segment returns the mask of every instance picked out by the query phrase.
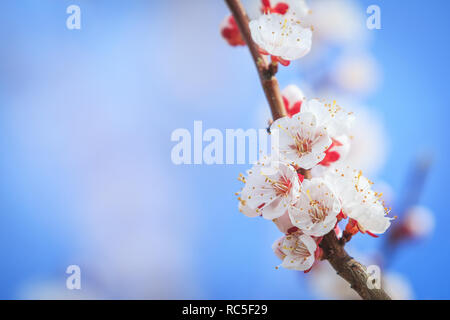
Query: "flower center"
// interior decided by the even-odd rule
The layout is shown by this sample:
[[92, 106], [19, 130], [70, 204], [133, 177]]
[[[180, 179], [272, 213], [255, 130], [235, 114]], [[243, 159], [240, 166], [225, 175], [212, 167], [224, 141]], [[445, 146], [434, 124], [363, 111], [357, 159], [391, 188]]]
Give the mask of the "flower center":
[[311, 152], [312, 148], [312, 143], [311, 139], [308, 138], [304, 138], [299, 135], [299, 133], [296, 133], [295, 137], [294, 135], [294, 144], [289, 147], [297, 152], [299, 156], [303, 156], [303, 155]]
[[315, 224], [316, 223], [324, 221], [326, 217], [327, 208], [323, 207], [320, 203], [315, 200], [313, 200], [309, 203], [311, 204], [311, 209], [308, 211], [313, 223]]
[[314, 224], [320, 222], [324, 221], [327, 215], [326, 213], [329, 211], [329, 208], [325, 207], [319, 202], [316, 200], [312, 199], [310, 194], [310, 190], [306, 190], [307, 197], [309, 198], [311, 207], [308, 211], [312, 221]]
[[297, 242], [295, 248], [293, 251], [295, 254], [300, 256], [301, 257], [305, 258], [305, 259], [311, 255], [309, 251], [304, 243], [299, 244], [297, 240]]
[[276, 194], [276, 196], [287, 196], [289, 193], [292, 187], [292, 182], [284, 176], [283, 175], [280, 179], [272, 184]]

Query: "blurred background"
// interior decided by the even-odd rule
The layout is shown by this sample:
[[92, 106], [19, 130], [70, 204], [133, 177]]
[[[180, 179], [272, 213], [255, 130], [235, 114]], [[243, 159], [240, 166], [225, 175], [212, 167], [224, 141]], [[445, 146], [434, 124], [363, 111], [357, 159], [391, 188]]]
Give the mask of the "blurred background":
[[[171, 133], [178, 128], [193, 130], [193, 120], [203, 120], [203, 128], [266, 128], [269, 112], [247, 47], [231, 48], [220, 36], [219, 25], [229, 12], [223, 1], [73, 0], [7, 0], [0, 4], [0, 215], [0, 299], [125, 299], [129, 298], [220, 299], [293, 299], [352, 298], [345, 287], [325, 263], [308, 275], [274, 267], [280, 264], [270, 247], [280, 234], [271, 222], [250, 219], [239, 213], [235, 193], [242, 186], [236, 178], [249, 165], [174, 165], [171, 160]], [[450, 222], [446, 182], [450, 181], [447, 134], [450, 94], [447, 78], [449, 73], [448, 40], [450, 3], [446, 1], [376, 0], [310, 0], [316, 28], [312, 53], [287, 68], [281, 68], [278, 77], [281, 87], [296, 83], [309, 97], [333, 97], [348, 109], [354, 110], [358, 119], [351, 159], [384, 193], [403, 229], [409, 225], [407, 240], [398, 241], [399, 227], [375, 240], [367, 235], [356, 235], [347, 248], [355, 257], [382, 265], [386, 286], [394, 297], [408, 299], [450, 299], [450, 258], [448, 254]], [[72, 264], [80, 266], [82, 290], [66, 290], [66, 268]], [[81, 30], [66, 29], [66, 8], [73, 3], [81, 8]], [[381, 8], [381, 30], [366, 29], [367, 7], [374, 3]], [[255, 0], [246, 0], [250, 16], [255, 14]]]

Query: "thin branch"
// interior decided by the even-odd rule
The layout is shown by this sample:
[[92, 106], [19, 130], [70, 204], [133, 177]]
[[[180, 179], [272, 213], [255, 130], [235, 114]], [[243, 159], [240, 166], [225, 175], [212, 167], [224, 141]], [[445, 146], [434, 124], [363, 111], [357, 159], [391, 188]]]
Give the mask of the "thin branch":
[[[286, 116], [286, 112], [277, 80], [275, 76], [277, 70], [274, 64], [268, 64], [267, 60], [261, 55], [257, 46], [252, 39], [249, 27], [249, 21], [244, 8], [240, 0], [225, 0], [233, 15], [243, 38], [249, 49], [259, 74], [260, 80], [271, 109], [273, 120]], [[363, 299], [382, 300], [390, 300], [390, 297], [381, 289], [369, 289], [367, 285], [368, 276], [366, 272], [366, 267], [350, 257], [338, 240], [333, 230], [324, 237], [320, 245], [324, 251], [324, 258], [328, 260], [339, 276], [346, 280], [350, 285]], [[310, 173], [307, 169], [304, 173], [305, 178], [310, 179]]]
[[369, 278], [366, 271], [366, 267], [348, 255], [343, 246], [339, 242], [334, 231], [332, 231], [324, 237], [320, 245], [324, 251], [324, 258], [328, 260], [339, 276], [346, 280], [350, 284], [351, 288], [357, 292], [364, 300], [391, 300], [391, 298], [386, 294], [384, 290], [374, 288], [370, 290], [367, 284]]
[[303, 175], [305, 179], [312, 179], [311, 170], [307, 170], [300, 168], [297, 172], [302, 175]]
[[286, 116], [286, 112], [277, 80], [274, 75], [277, 71], [276, 65], [271, 63], [269, 64], [263, 55], [259, 51], [258, 46], [253, 42], [249, 26], [249, 20], [242, 5], [241, 1], [237, 0], [225, 0], [236, 21], [242, 36], [248, 47], [255, 63], [264, 92], [269, 103], [272, 115], [274, 120]]

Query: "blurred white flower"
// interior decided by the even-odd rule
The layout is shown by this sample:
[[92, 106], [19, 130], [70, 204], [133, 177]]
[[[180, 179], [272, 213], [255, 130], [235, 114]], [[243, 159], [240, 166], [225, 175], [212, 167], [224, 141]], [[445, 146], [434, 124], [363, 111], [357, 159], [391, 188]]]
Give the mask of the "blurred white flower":
[[367, 53], [362, 54], [346, 54], [338, 59], [335, 66], [331, 71], [331, 78], [334, 83], [337, 84], [340, 88], [349, 92], [361, 94], [367, 94], [376, 90], [380, 80], [380, 69], [375, 59]]
[[373, 176], [381, 169], [385, 163], [387, 155], [389, 142], [384, 124], [380, 116], [374, 111], [368, 108], [357, 108], [353, 110], [357, 119], [350, 131], [351, 146], [345, 162], [352, 167], [359, 168], [368, 175]]
[[321, 299], [329, 299], [350, 300], [361, 299], [359, 296], [350, 286], [344, 279], [336, 275], [336, 272], [333, 268], [327, 261], [319, 263], [315, 265], [308, 277], [309, 285], [314, 293]]
[[310, 180], [304, 180], [302, 186], [302, 190], [298, 199], [294, 205], [289, 208], [289, 213], [293, 225], [297, 227], [306, 234], [313, 236], [319, 237], [324, 235], [331, 231], [335, 226], [337, 222], [337, 216], [341, 210], [341, 205], [338, 199], [328, 184], [322, 179], [318, 178], [314, 178]]
[[314, 33], [317, 37], [319, 41], [323, 41], [337, 43], [361, 42], [364, 38], [366, 29], [364, 12], [354, 0], [316, 0], [311, 2], [311, 14], [307, 16], [308, 23], [310, 23], [314, 28]]
[[392, 272], [387, 272], [383, 274], [382, 281], [382, 287], [389, 296], [394, 300], [409, 300], [413, 299], [413, 290], [411, 285], [409, 281], [405, 277], [398, 273]]
[[275, 57], [279, 57], [283, 60], [289, 61], [298, 59], [304, 56], [310, 51], [312, 42], [312, 31], [308, 28], [302, 27], [299, 21], [292, 18], [285, 17], [278, 14], [265, 14], [256, 20], [252, 20], [249, 25], [252, 37], [255, 42], [262, 50], [263, 53], [269, 54]]
[[434, 216], [430, 209], [426, 207], [422, 206], [413, 206], [407, 210], [404, 220], [402, 223], [404, 226], [408, 234], [413, 237], [424, 237], [430, 234], [434, 230], [435, 222]]

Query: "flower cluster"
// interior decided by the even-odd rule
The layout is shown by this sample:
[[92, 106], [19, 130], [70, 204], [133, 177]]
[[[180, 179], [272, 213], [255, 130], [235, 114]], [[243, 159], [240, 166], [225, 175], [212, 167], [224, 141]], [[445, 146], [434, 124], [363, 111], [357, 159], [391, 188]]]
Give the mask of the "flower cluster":
[[[314, 114], [317, 123], [323, 128], [327, 128], [328, 138], [326, 152], [320, 152], [320, 155], [315, 155], [322, 157], [316, 170], [322, 167], [328, 167], [333, 163], [337, 164], [341, 160], [348, 154], [350, 147], [350, 141], [349, 132], [355, 119], [352, 113], [347, 112], [333, 101], [332, 103], [327, 103], [314, 99], [307, 101], [302, 91], [296, 85], [290, 85], [283, 90], [282, 95], [285, 108], [289, 118], [297, 114], [297, 121], [300, 117], [304, 117], [306, 113]], [[286, 122], [286, 120], [282, 120], [278, 122]], [[311, 168], [301, 167], [305, 169], [312, 169]], [[313, 163], [312, 167], [316, 166]], [[299, 112], [301, 108], [302, 113]]]
[[[312, 42], [312, 28], [305, 24], [304, 20], [310, 11], [304, 0], [289, 0], [279, 1], [261, 0], [261, 14], [257, 19], [250, 21], [249, 25], [253, 41], [257, 44], [261, 54], [266, 55], [270, 55], [273, 63], [279, 63], [285, 66], [289, 65], [291, 60], [295, 60], [304, 56], [310, 51]], [[222, 37], [232, 46], [246, 45], [244, 41], [233, 16], [227, 16], [220, 27]]]
[[[239, 210], [250, 218], [260, 216], [275, 223], [284, 236], [275, 242], [273, 247], [275, 254], [283, 260], [282, 267], [308, 272], [321, 255], [320, 240], [330, 232], [335, 232], [340, 237], [345, 237], [347, 241], [354, 235], [359, 232], [375, 236], [384, 233], [390, 225], [391, 218], [387, 217], [388, 210], [380, 199], [382, 195], [372, 190], [372, 182], [363, 176], [362, 172], [345, 165], [345, 157], [350, 147], [349, 131], [354, 120], [353, 114], [346, 111], [334, 101], [330, 103], [315, 99], [307, 100], [301, 90], [292, 84], [282, 92], [285, 106], [288, 115], [273, 122], [270, 128], [271, 134], [278, 133], [278, 144], [272, 147], [273, 152], [271, 156], [264, 156], [245, 175], [241, 174], [239, 178], [245, 185], [239, 193]], [[338, 222], [348, 219], [344, 232], [339, 231]], [[308, 172], [308, 179], [304, 178]]]
[[[358, 232], [365, 233], [373, 236], [384, 233], [390, 225], [391, 218], [387, 217], [388, 211], [381, 200], [381, 194], [372, 190], [372, 182], [363, 176], [361, 171], [350, 167], [345, 162], [351, 146], [350, 130], [354, 121], [354, 115], [347, 111], [334, 101], [330, 102], [317, 99], [307, 99], [301, 90], [293, 84], [282, 91], [282, 98], [287, 116], [277, 119], [270, 125], [269, 132], [275, 137], [271, 155], [264, 155], [245, 175], [241, 174], [239, 178], [245, 185], [238, 194], [239, 210], [249, 217], [260, 217], [273, 221], [284, 236], [275, 242], [273, 249], [276, 255], [283, 260], [282, 267], [308, 272], [322, 255], [320, 244], [323, 237], [331, 232], [336, 232], [338, 237], [348, 241]], [[262, 55], [270, 55], [273, 64], [289, 65], [291, 61], [305, 56], [311, 51], [313, 27], [309, 24], [311, 20], [309, 8], [304, 0], [260, 0], [259, 14], [248, 23], [252, 39]], [[231, 46], [245, 45], [237, 23], [231, 15], [222, 22], [221, 34]], [[346, 223], [344, 230], [340, 231], [338, 223]]]

